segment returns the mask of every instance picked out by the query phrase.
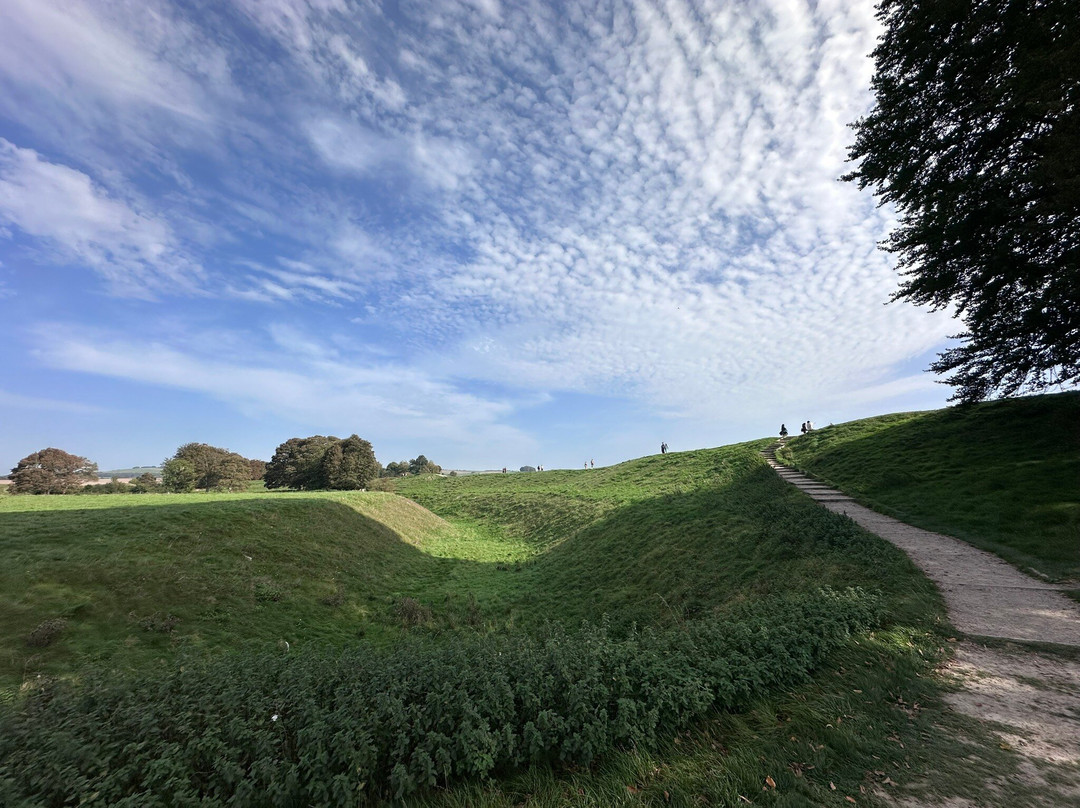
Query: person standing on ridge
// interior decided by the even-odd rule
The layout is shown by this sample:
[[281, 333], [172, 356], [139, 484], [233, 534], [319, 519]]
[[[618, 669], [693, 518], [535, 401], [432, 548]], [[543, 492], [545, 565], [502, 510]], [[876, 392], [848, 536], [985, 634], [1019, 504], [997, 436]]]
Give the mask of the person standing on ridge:
[[781, 438], [786, 438], [788, 435], [788, 431], [785, 424], [782, 424], [780, 429], [780, 433], [779, 433]]

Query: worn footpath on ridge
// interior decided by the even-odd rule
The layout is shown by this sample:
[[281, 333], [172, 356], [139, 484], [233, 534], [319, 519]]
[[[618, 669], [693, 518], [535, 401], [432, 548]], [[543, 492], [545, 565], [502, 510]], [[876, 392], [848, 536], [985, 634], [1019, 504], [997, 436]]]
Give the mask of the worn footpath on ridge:
[[959, 629], [967, 634], [1023, 641], [1080, 646], [1080, 605], [1070, 600], [1059, 591], [1061, 587], [1029, 577], [998, 557], [959, 540], [911, 526], [862, 506], [846, 495], [804, 474], [782, 465], [768, 451], [767, 460], [780, 476], [832, 511], [846, 515], [863, 527], [902, 548], [939, 588], [945, 600], [951, 621]]
[[[1080, 657], [1045, 654], [1020, 646], [993, 647], [977, 641], [978, 636], [1025, 643], [1047, 643], [1080, 648], [1080, 606], [1058, 591], [1063, 588], [1029, 577], [1003, 560], [958, 539], [916, 528], [860, 505], [845, 494], [776, 461], [775, 450], [784, 444], [780, 441], [764, 452], [768, 464], [783, 478], [828, 509], [847, 516], [866, 529], [900, 547], [941, 590], [952, 625], [972, 638], [960, 643], [945, 672], [955, 677], [961, 688], [946, 698], [952, 708], [985, 723], [1002, 740], [1002, 748], [1013, 749], [1022, 756], [1021, 772], [1031, 787], [1031, 804], [1053, 806], [1080, 803]], [[963, 801], [948, 803], [951, 808], [985, 803]], [[994, 783], [987, 783], [987, 794], [994, 794]]]

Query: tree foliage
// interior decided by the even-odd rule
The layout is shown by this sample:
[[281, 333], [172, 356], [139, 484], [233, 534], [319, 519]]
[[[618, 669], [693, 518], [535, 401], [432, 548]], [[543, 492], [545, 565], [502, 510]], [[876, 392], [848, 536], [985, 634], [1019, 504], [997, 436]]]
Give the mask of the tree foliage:
[[162, 485], [154, 474], [150, 472], [146, 472], [131, 481], [131, 485], [132, 493], [152, 493], [162, 490]]
[[955, 306], [967, 329], [958, 347], [945, 351], [931, 367], [957, 389], [954, 399], [974, 402], [998, 392], [1008, 395], [1080, 379], [1080, 153], [1080, 15], [1074, 0], [881, 0], [877, 12], [886, 29], [875, 51], [874, 110], [854, 125], [856, 139], [848, 154], [859, 166], [843, 178], [871, 188], [883, 203], [894, 204], [901, 218], [883, 247], [896, 255], [904, 279], [895, 297], [937, 309]]
[[162, 485], [167, 492], [183, 493], [194, 491], [196, 487], [197, 475], [192, 464], [188, 460], [173, 458], [163, 463]]
[[90, 462], [86, 457], [77, 456], [55, 448], [46, 448], [25, 457], [11, 471], [10, 493], [51, 494], [60, 494], [71, 493], [79, 489], [86, 483], [97, 479], [97, 464]]
[[427, 474], [439, 474], [442, 470], [441, 466], [434, 463], [421, 454], [416, 458], [409, 461], [409, 473], [414, 475]]
[[250, 462], [242, 456], [229, 450], [200, 443], [188, 443], [178, 448], [174, 456], [163, 463], [163, 484], [167, 490], [177, 492], [191, 491], [195, 489], [237, 491], [245, 490], [251, 478]]
[[291, 438], [280, 445], [267, 465], [263, 478], [267, 488], [290, 488], [300, 490], [331, 489], [336, 490], [352, 490], [365, 488], [368, 483], [379, 475], [380, 468], [370, 443], [354, 434], [345, 439], [329, 436], [313, 436], [306, 438]]
[[422, 454], [414, 459], [388, 463], [382, 473], [385, 477], [400, 477], [409, 475], [432, 474], [438, 474], [442, 473], [442, 467], [429, 460]]
[[383, 471], [382, 476], [389, 477], [401, 477], [409, 474], [409, 461], [404, 460], [399, 462], [393, 461], [387, 464]]

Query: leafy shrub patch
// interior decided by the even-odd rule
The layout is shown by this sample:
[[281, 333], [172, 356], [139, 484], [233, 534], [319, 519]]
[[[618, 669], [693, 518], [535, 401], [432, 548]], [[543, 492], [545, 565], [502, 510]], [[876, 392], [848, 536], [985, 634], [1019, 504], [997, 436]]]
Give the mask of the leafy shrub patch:
[[400, 620], [404, 628], [412, 628], [430, 623], [433, 617], [432, 610], [411, 597], [403, 597], [396, 605], [394, 611], [396, 615]]
[[34, 628], [26, 638], [27, 645], [34, 647], [44, 647], [49, 645], [57, 639], [64, 631], [67, 627], [68, 621], [62, 618], [52, 618], [44, 621]]
[[859, 590], [821, 590], [813, 594], [760, 601], [722, 619], [711, 616], [664, 631], [636, 630], [617, 638], [604, 624], [570, 632], [550, 625], [536, 635], [475, 636], [444, 644], [420, 635], [385, 653], [364, 645], [342, 652], [324, 651], [287, 655], [234, 655], [183, 666], [166, 675], [92, 675], [79, 684], [55, 680], [0, 712], [0, 803], [58, 805], [97, 800], [104, 804], [359, 805], [378, 797], [400, 800], [430, 787], [542, 760], [586, 765], [615, 747], [649, 746], [714, 709], [734, 710], [771, 688], [790, 686], [804, 679], [827, 652], [880, 620], [877, 598]]

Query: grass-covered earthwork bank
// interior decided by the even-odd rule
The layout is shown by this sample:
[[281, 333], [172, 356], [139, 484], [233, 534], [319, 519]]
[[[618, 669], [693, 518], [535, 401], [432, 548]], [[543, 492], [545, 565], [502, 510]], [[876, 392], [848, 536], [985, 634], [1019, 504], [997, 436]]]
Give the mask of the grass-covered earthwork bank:
[[737, 804], [740, 798], [777, 805], [864, 803], [912, 778], [922, 755], [934, 755], [937, 687], [928, 675], [944, 644], [941, 606], [931, 586], [898, 551], [787, 487], [762, 463], [759, 443], [645, 458], [602, 470], [401, 480], [397, 494], [371, 492], [9, 497], [0, 501], [0, 665], [7, 699], [0, 718], [0, 801], [6, 804], [337, 805], [402, 800], [451, 804]]
[[954, 407], [937, 411], [894, 414], [831, 426], [791, 440], [780, 458], [830, 483], [868, 505], [912, 524], [959, 538], [995, 553], [1018, 566], [1031, 568], [1058, 580], [1080, 580], [1080, 393], [1075, 392]]

